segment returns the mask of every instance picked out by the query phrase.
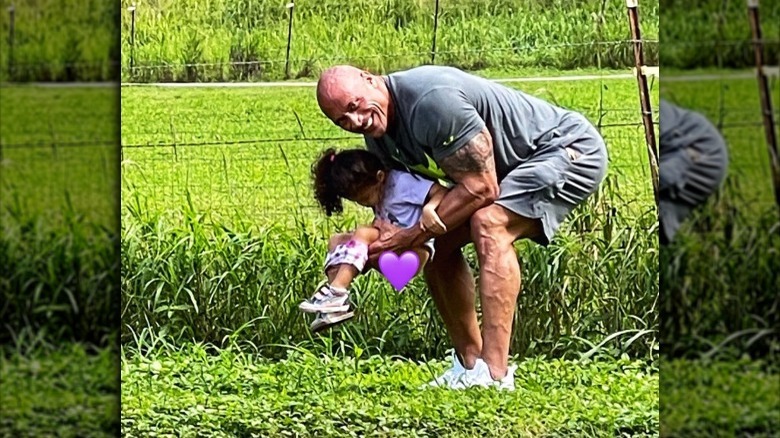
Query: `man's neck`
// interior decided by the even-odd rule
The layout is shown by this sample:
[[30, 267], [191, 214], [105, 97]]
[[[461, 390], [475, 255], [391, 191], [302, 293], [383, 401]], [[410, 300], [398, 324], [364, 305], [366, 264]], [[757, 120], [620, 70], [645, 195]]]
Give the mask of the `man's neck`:
[[389, 76], [382, 76], [382, 81], [381, 82], [384, 88], [384, 91], [388, 97], [387, 110], [387, 123], [388, 123], [386, 135], [395, 136], [397, 129], [398, 124], [395, 117], [395, 99], [389, 85]]

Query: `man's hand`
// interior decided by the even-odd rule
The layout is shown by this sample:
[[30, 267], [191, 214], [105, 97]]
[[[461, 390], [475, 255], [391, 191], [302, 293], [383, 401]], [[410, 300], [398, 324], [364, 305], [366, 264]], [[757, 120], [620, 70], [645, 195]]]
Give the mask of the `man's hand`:
[[423, 209], [419, 227], [424, 231], [429, 231], [437, 235], [446, 233], [447, 231], [446, 225], [442, 222], [435, 210], [435, 206], [431, 205], [426, 205]]
[[382, 253], [386, 251], [392, 251], [397, 252], [402, 249], [406, 249], [420, 245], [425, 241], [428, 236], [418, 227], [412, 227], [407, 229], [403, 229], [381, 219], [375, 219], [372, 225], [380, 230], [380, 238], [370, 245], [368, 250], [369, 254], [369, 261], [375, 264]]

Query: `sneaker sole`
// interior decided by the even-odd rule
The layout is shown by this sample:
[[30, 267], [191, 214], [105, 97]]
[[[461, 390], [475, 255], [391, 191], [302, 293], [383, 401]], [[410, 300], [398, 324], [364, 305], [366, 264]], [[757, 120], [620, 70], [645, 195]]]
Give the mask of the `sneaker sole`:
[[318, 333], [325, 330], [325, 329], [330, 328], [337, 326], [350, 319], [354, 318], [354, 312], [348, 312], [350, 313], [335, 318], [331, 323], [319, 325], [320, 326], [311, 326], [310, 328], [313, 333]]
[[307, 313], [330, 313], [345, 312], [349, 310], [350, 306], [351, 305], [347, 304], [340, 306], [330, 306], [326, 307], [322, 306], [316, 306], [311, 304], [307, 302], [304, 302], [299, 305], [299, 309]]

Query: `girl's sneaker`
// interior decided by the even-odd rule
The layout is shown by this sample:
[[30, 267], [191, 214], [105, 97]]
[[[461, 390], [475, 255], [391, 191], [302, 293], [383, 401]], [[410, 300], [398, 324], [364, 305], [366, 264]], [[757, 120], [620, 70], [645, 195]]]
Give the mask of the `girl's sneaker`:
[[316, 333], [344, 322], [354, 317], [354, 310], [350, 310], [345, 312], [323, 313], [318, 313], [317, 316], [310, 326], [312, 332]]
[[299, 304], [299, 309], [305, 312], [312, 313], [324, 313], [347, 312], [350, 310], [349, 294], [346, 290], [341, 290], [335, 289], [326, 283], [320, 286], [315, 294], [311, 298]]

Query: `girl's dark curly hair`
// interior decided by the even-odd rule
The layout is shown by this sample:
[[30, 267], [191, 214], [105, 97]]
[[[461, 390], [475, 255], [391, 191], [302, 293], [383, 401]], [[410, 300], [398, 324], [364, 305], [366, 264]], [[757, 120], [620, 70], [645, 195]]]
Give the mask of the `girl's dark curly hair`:
[[360, 190], [377, 183], [377, 171], [383, 171], [387, 173], [388, 169], [376, 155], [366, 150], [360, 149], [351, 149], [338, 152], [333, 148], [326, 149], [312, 167], [312, 176], [314, 183], [314, 190], [315, 198], [325, 211], [326, 215], [330, 216], [334, 213], [343, 213], [342, 198], [350, 198], [358, 194]]

